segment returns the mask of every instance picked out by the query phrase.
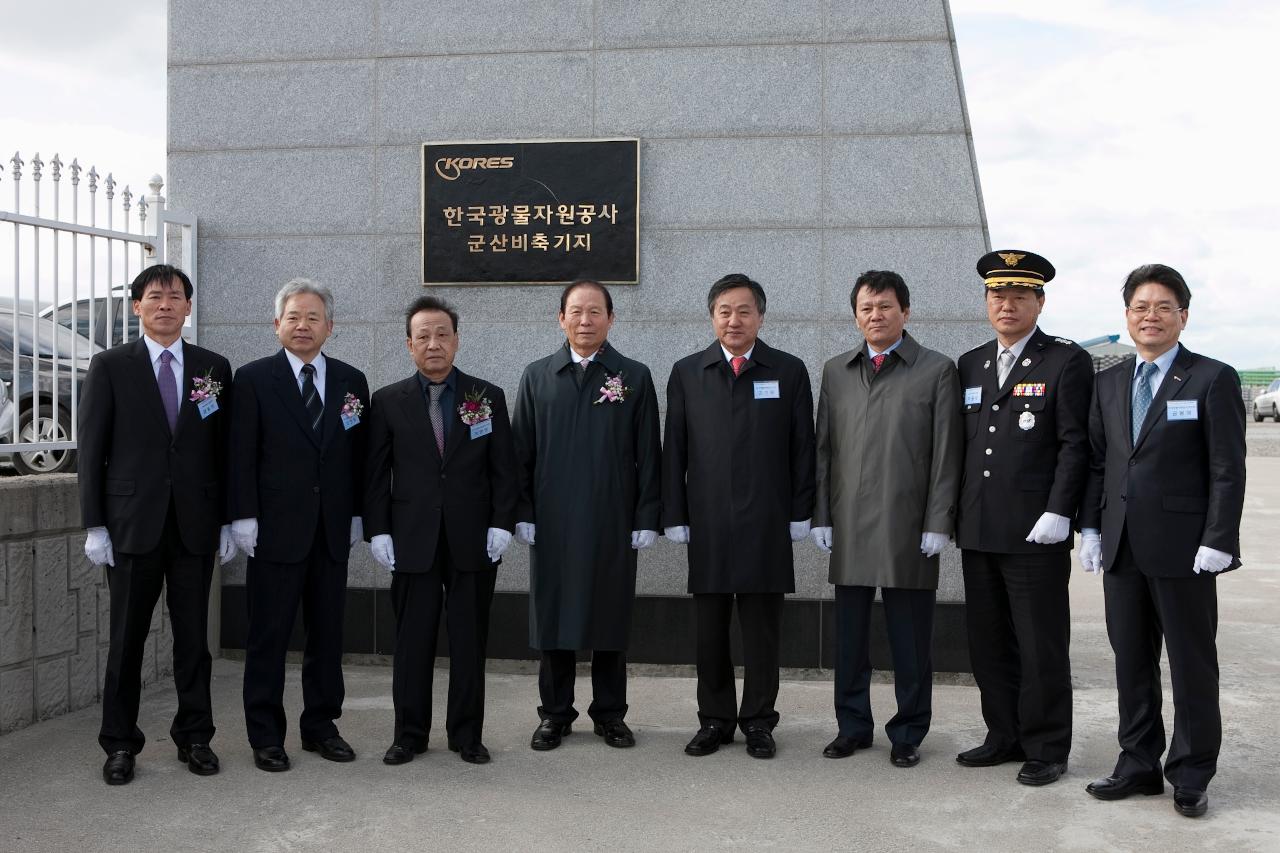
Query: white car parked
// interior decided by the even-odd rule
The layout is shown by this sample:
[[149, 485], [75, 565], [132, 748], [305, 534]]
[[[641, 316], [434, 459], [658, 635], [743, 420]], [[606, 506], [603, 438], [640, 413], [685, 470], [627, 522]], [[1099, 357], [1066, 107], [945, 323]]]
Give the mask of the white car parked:
[[1280, 379], [1275, 379], [1270, 384], [1265, 392], [1254, 398], [1252, 405], [1253, 420], [1258, 423], [1268, 416], [1280, 423]]

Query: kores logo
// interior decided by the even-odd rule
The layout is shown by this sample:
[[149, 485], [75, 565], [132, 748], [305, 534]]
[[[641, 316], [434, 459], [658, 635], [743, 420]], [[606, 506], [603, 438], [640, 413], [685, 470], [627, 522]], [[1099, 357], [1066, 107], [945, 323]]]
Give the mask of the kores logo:
[[509, 156], [497, 157], [442, 157], [436, 160], [434, 168], [437, 174], [443, 179], [451, 181], [458, 179], [463, 171], [468, 171], [478, 169], [509, 169], [514, 167], [514, 156]]

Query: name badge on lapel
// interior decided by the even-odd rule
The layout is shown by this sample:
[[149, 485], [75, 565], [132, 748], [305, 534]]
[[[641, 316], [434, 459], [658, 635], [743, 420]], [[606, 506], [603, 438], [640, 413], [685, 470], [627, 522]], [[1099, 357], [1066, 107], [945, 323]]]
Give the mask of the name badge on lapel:
[[755, 399], [780, 399], [780, 389], [778, 380], [770, 381], [756, 381], [753, 383]]
[[201, 419], [206, 419], [219, 410], [218, 401], [214, 398], [210, 397], [203, 400], [198, 404], [198, 409]]
[[351, 429], [360, 423], [360, 417], [357, 415], [348, 413], [344, 413], [341, 418], [341, 421], [345, 431]]
[[1167, 406], [1167, 420], [1172, 421], [1191, 421], [1198, 420], [1198, 401], [1194, 400], [1169, 400]]
[[981, 403], [981, 395], [982, 389], [979, 385], [978, 387], [970, 387], [964, 389], [964, 406], [977, 405]]
[[489, 435], [493, 429], [492, 420], [487, 419], [483, 421], [470, 426], [470, 438], [473, 440]]

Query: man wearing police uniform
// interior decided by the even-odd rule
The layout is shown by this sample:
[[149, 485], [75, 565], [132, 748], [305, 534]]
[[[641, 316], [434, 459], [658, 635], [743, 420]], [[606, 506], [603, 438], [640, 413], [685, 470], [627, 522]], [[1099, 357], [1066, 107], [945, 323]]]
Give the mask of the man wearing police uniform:
[[1093, 380], [1092, 358], [1074, 342], [1045, 334], [1036, 324], [1044, 304], [1044, 285], [1055, 276], [1053, 265], [1034, 253], [1019, 250], [987, 253], [976, 265], [984, 280], [987, 312], [997, 338], [961, 356], [958, 363], [963, 392], [965, 460], [956, 536], [962, 554], [971, 659], [988, 731], [984, 743], [956, 756], [962, 766], [983, 767], [1023, 760], [1017, 782], [1035, 786], [1053, 783], [1065, 772], [1071, 740], [1072, 696], [1070, 679], [1068, 586], [1073, 523], [1088, 474], [1088, 412]]

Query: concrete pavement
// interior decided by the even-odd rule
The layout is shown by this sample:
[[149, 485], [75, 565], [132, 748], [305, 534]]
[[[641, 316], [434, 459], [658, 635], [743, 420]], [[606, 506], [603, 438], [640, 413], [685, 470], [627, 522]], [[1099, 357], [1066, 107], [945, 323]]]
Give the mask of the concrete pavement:
[[[199, 779], [178, 763], [166, 733], [175, 698], [169, 684], [147, 690], [140, 724], [150, 739], [132, 785], [110, 789], [101, 782], [95, 707], [0, 737], [0, 851], [235, 851], [249, 853], [303, 850], [705, 850], [709, 849], [1034, 850], [1280, 851], [1280, 764], [1273, 753], [1280, 740], [1280, 654], [1276, 650], [1280, 580], [1280, 458], [1251, 456], [1243, 544], [1246, 566], [1219, 583], [1224, 747], [1207, 817], [1191, 821], [1173, 812], [1171, 793], [1110, 804], [1091, 799], [1082, 786], [1111, 770], [1117, 751], [1112, 660], [1103, 625], [1101, 581], [1077, 571], [1072, 580], [1076, 736], [1067, 778], [1036, 790], [1014, 783], [1017, 765], [971, 770], [955, 765], [954, 753], [979, 743], [983, 735], [976, 688], [959, 682], [936, 685], [934, 722], [918, 768], [892, 768], [882, 731], [873, 749], [836, 762], [819, 755], [835, 731], [827, 673], [790, 673], [781, 690], [778, 758], [767, 762], [746, 757], [741, 740], [704, 759], [686, 757], [681, 749], [695, 729], [695, 686], [691, 677], [640, 673], [630, 680], [631, 722], [640, 744], [632, 750], [612, 750], [580, 723], [558, 751], [534, 754], [526, 745], [536, 722], [537, 682], [526, 665], [495, 662], [489, 675], [486, 738], [495, 760], [485, 767], [467, 765], [445, 749], [442, 725], [446, 671], [437, 670], [437, 721], [431, 750], [407, 766], [386, 768], [379, 760], [391, 736], [390, 668], [348, 665], [346, 709], [339, 725], [360, 756], [354, 764], [332, 764], [301, 750], [294, 730], [286, 743], [295, 767], [285, 774], [265, 774], [252, 767], [239, 700], [241, 665], [216, 660], [213, 685], [222, 773]], [[893, 711], [892, 684], [878, 679], [872, 697], [881, 725]], [[297, 667], [290, 667], [286, 702], [294, 721], [301, 705]], [[1166, 678], [1166, 722], [1172, 713]], [[590, 683], [580, 675], [580, 696]]]

